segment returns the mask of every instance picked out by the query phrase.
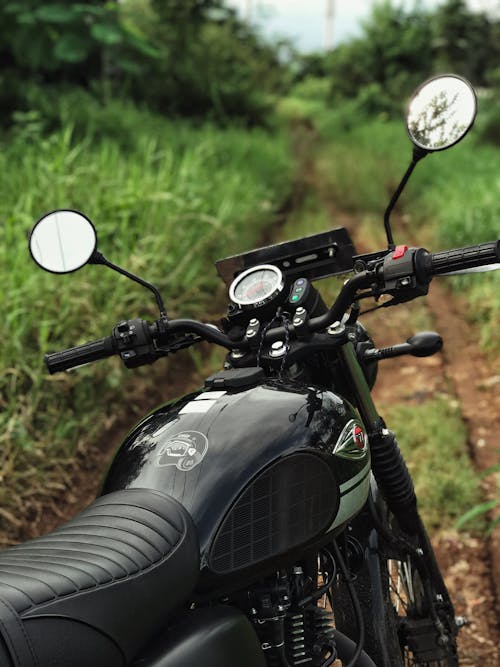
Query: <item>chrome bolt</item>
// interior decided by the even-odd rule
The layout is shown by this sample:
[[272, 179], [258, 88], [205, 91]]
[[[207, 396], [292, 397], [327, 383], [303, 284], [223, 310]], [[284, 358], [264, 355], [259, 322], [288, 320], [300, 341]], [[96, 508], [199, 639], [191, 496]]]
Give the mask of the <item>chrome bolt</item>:
[[284, 355], [286, 351], [286, 347], [282, 341], [274, 341], [276, 342], [272, 343], [270, 352], [270, 356], [274, 358], [279, 357]]
[[338, 335], [344, 332], [345, 331], [345, 327], [344, 326], [341, 322], [338, 321], [333, 323], [329, 328], [328, 326], [327, 333], [330, 335]]
[[231, 353], [231, 357], [234, 359], [241, 359], [244, 355], [245, 354], [238, 349], [234, 349]]

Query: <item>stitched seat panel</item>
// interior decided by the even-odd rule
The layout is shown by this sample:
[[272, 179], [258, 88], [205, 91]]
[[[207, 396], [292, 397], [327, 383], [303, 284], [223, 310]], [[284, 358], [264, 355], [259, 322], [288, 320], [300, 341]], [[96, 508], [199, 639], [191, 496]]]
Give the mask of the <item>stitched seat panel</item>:
[[67, 622], [73, 619], [72, 628], [87, 627], [94, 627], [102, 642], [102, 635], [110, 638], [123, 654], [132, 656], [165, 622], [167, 613], [192, 590], [199, 571], [199, 555], [195, 530], [189, 514], [178, 502], [161, 492], [143, 489], [128, 489], [101, 497], [73, 519], [50, 534], [0, 552], [0, 597], [15, 609], [25, 624], [28, 634], [32, 631], [35, 638], [44, 634], [39, 629], [45, 618], [51, 617], [51, 628], [58, 627], [53, 616], [59, 616]]

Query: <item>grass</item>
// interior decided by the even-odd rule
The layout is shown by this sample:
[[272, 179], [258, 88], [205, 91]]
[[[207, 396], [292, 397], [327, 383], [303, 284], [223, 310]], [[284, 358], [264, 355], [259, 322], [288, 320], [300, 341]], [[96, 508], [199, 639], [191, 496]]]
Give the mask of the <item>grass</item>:
[[[441, 529], [451, 528], [459, 518], [480, 501], [480, 495], [477, 476], [471, 467], [466, 448], [466, 431], [458, 408], [448, 399], [434, 398], [425, 401], [419, 405], [410, 405], [397, 404], [387, 409], [388, 422], [397, 435], [399, 444], [414, 480], [420, 510], [428, 527], [432, 529]], [[474, 529], [480, 528], [477, 522]]]
[[[49, 469], [68, 459], [83, 438], [94, 437], [126, 392], [125, 372], [115, 359], [81, 369], [77, 376], [65, 374], [49, 377], [43, 368], [43, 353], [71, 346], [109, 334], [117, 321], [131, 317], [156, 318], [154, 297], [132, 282], [100, 266], [87, 266], [78, 273], [62, 276], [44, 273], [30, 260], [26, 238], [35, 221], [48, 210], [60, 207], [81, 209], [95, 222], [101, 251], [110, 259], [156, 284], [161, 290], [170, 315], [201, 318], [213, 309], [219, 281], [211, 266], [216, 258], [253, 247], [290, 190], [293, 168], [285, 135], [260, 129], [220, 128], [210, 124], [195, 126], [179, 120], [168, 121], [116, 101], [104, 109], [87, 100], [88, 112], [78, 107], [71, 118], [70, 105], [60, 101], [58, 127], [47, 133], [38, 113], [19, 115], [17, 129], [0, 141], [0, 269], [2, 289], [0, 294], [2, 347], [0, 355], [0, 507], [13, 510], [27, 480], [41, 482]], [[72, 407], [78, 405], [77, 416], [73, 416]]]

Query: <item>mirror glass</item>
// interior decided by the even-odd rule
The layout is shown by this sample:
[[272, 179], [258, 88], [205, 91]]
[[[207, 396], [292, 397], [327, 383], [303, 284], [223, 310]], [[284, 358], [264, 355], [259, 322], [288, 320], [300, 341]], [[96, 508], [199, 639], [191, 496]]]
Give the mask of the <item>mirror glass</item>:
[[419, 147], [429, 151], [436, 151], [445, 149], [455, 144], [463, 138], [473, 124], [477, 109], [476, 97], [473, 89], [469, 83], [462, 78], [452, 75], [446, 75], [431, 79], [418, 88], [410, 102], [408, 111], [407, 124], [408, 132], [413, 143]]
[[29, 242], [29, 248], [34, 261], [45, 270], [56, 273], [67, 273], [77, 270], [86, 264], [96, 249], [97, 241], [97, 236], [93, 225], [87, 217], [77, 211], [67, 210], [57, 210], [46, 215], [37, 222], [32, 231]]

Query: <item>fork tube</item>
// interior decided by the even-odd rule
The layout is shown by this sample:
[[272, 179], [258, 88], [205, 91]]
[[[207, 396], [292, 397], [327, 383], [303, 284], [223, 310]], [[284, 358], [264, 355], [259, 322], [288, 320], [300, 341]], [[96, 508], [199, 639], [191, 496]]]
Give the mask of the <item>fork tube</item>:
[[372, 398], [370, 388], [367, 382], [362, 368], [359, 362], [352, 342], [348, 341], [340, 347], [340, 354], [358, 402], [358, 408], [363, 421], [369, 433], [380, 432], [384, 426], [383, 421], [378, 413]]
[[345, 342], [340, 349], [340, 354], [344, 363], [344, 367], [357, 398], [357, 406], [368, 433], [370, 447], [372, 471], [378, 486], [384, 497], [388, 506], [398, 520], [401, 527], [410, 534], [414, 534], [419, 531], [420, 521], [417, 510], [417, 501], [412, 479], [398, 445], [394, 434], [386, 428], [383, 420], [379, 415], [372, 400], [371, 393], [362, 369], [358, 361], [354, 347], [351, 342]]

